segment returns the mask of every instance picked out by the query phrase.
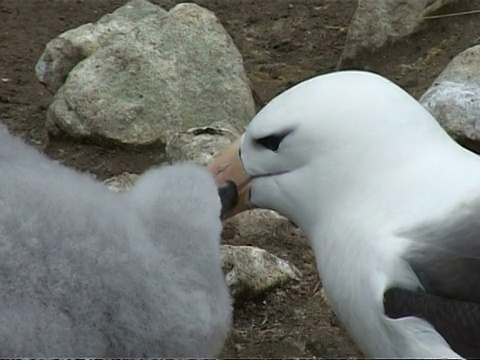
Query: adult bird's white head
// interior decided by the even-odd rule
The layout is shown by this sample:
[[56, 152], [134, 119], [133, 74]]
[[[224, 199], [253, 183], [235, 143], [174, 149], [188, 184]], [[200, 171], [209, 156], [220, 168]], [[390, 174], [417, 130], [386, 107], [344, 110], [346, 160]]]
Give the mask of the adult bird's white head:
[[[429, 114], [408, 94], [386, 79], [372, 73], [356, 71], [344, 71], [316, 77], [298, 84], [275, 98], [255, 116], [242, 136], [227, 149], [220, 153], [208, 166], [220, 184], [229, 179], [234, 180], [239, 188], [241, 201], [230, 216], [253, 207], [270, 208], [282, 213], [305, 230], [318, 221], [324, 211], [331, 211], [354, 192], [356, 198], [370, 190], [375, 194], [375, 184], [383, 177], [391, 174], [390, 170], [396, 169], [422, 153], [422, 147], [441, 145], [452, 141]], [[401, 111], [400, 117], [396, 109]]]

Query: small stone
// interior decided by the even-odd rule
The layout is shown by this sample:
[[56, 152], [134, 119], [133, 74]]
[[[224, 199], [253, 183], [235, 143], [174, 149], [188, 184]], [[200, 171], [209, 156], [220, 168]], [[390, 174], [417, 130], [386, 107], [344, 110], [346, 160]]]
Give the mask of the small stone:
[[110, 189], [117, 192], [122, 192], [129, 191], [133, 186], [138, 179], [140, 175], [124, 172], [119, 175], [106, 179], [103, 183]]
[[197, 127], [190, 129], [186, 131], [173, 134], [167, 141], [165, 152], [167, 159], [172, 162], [191, 161], [201, 166], [205, 166], [212, 160], [214, 155], [219, 151], [229, 146], [232, 141], [240, 136], [229, 124], [213, 124], [209, 126]]
[[237, 300], [248, 300], [254, 298], [290, 281], [300, 281], [301, 275], [300, 271], [293, 265], [286, 261], [262, 249], [251, 246], [240, 246], [222, 245], [221, 248], [223, 255], [223, 263], [222, 267], [224, 271], [227, 284], [231, 291], [233, 297]]
[[480, 154], [480, 68], [478, 60], [480, 57], [480, 44], [462, 52], [454, 58], [434, 81], [432, 86], [424, 93], [420, 100], [421, 104], [433, 115], [450, 136], [463, 145]]

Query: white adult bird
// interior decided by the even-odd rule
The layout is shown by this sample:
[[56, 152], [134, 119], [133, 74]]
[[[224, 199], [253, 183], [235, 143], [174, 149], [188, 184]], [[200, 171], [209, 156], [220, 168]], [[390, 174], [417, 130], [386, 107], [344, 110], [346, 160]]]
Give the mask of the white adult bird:
[[311, 242], [324, 288], [333, 309], [360, 349], [369, 357], [448, 357], [480, 357], [480, 158], [453, 141], [430, 114], [409, 94], [381, 76], [367, 72], [345, 71], [316, 77], [301, 83], [276, 97], [256, 115], [241, 138], [209, 164], [210, 171], [217, 175], [217, 184], [231, 178], [238, 185], [241, 199], [239, 206], [231, 215], [252, 206], [273, 209], [285, 215], [302, 228]]
[[[42, 155], [0, 126], [0, 354], [4, 357], [153, 357], [214, 357], [220, 352], [229, 329], [232, 311], [230, 295], [221, 270], [220, 237], [221, 230], [220, 201], [214, 179], [205, 169], [187, 164], [163, 167], [147, 171], [128, 194], [115, 193], [91, 177], [60, 165]], [[230, 192], [221, 189], [221, 199], [228, 209]]]

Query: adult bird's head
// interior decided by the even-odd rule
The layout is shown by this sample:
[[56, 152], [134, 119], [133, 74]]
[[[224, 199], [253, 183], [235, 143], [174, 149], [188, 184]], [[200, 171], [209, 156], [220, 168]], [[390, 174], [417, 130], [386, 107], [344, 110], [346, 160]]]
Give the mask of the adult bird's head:
[[344, 71], [316, 77], [298, 84], [275, 98], [254, 117], [243, 135], [228, 148], [219, 154], [208, 166], [209, 172], [214, 173], [218, 186], [231, 179], [238, 186], [239, 198], [238, 206], [230, 212], [229, 217], [252, 207], [270, 208], [278, 211], [302, 227], [316, 221], [322, 210], [330, 211], [334, 205], [353, 192], [360, 195], [375, 191], [374, 184], [413, 157], [421, 155], [423, 147], [451, 140], [424, 108], [407, 93], [385, 78], [372, 73], [356, 71]]

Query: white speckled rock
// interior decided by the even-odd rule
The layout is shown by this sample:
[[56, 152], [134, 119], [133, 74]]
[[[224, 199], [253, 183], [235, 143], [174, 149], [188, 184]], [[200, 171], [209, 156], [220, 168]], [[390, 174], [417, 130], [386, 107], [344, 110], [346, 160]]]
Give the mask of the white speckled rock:
[[457, 141], [475, 151], [480, 153], [480, 44], [462, 52], [455, 57], [435, 80], [432, 85], [419, 100], [425, 108], [429, 110], [446, 131]]
[[284, 260], [260, 248], [249, 246], [238, 246], [222, 245], [223, 261], [222, 267], [226, 275], [226, 281], [234, 298], [238, 300], [247, 300], [258, 296], [282, 284], [293, 280], [298, 282], [301, 277], [301, 273], [295, 266]]

